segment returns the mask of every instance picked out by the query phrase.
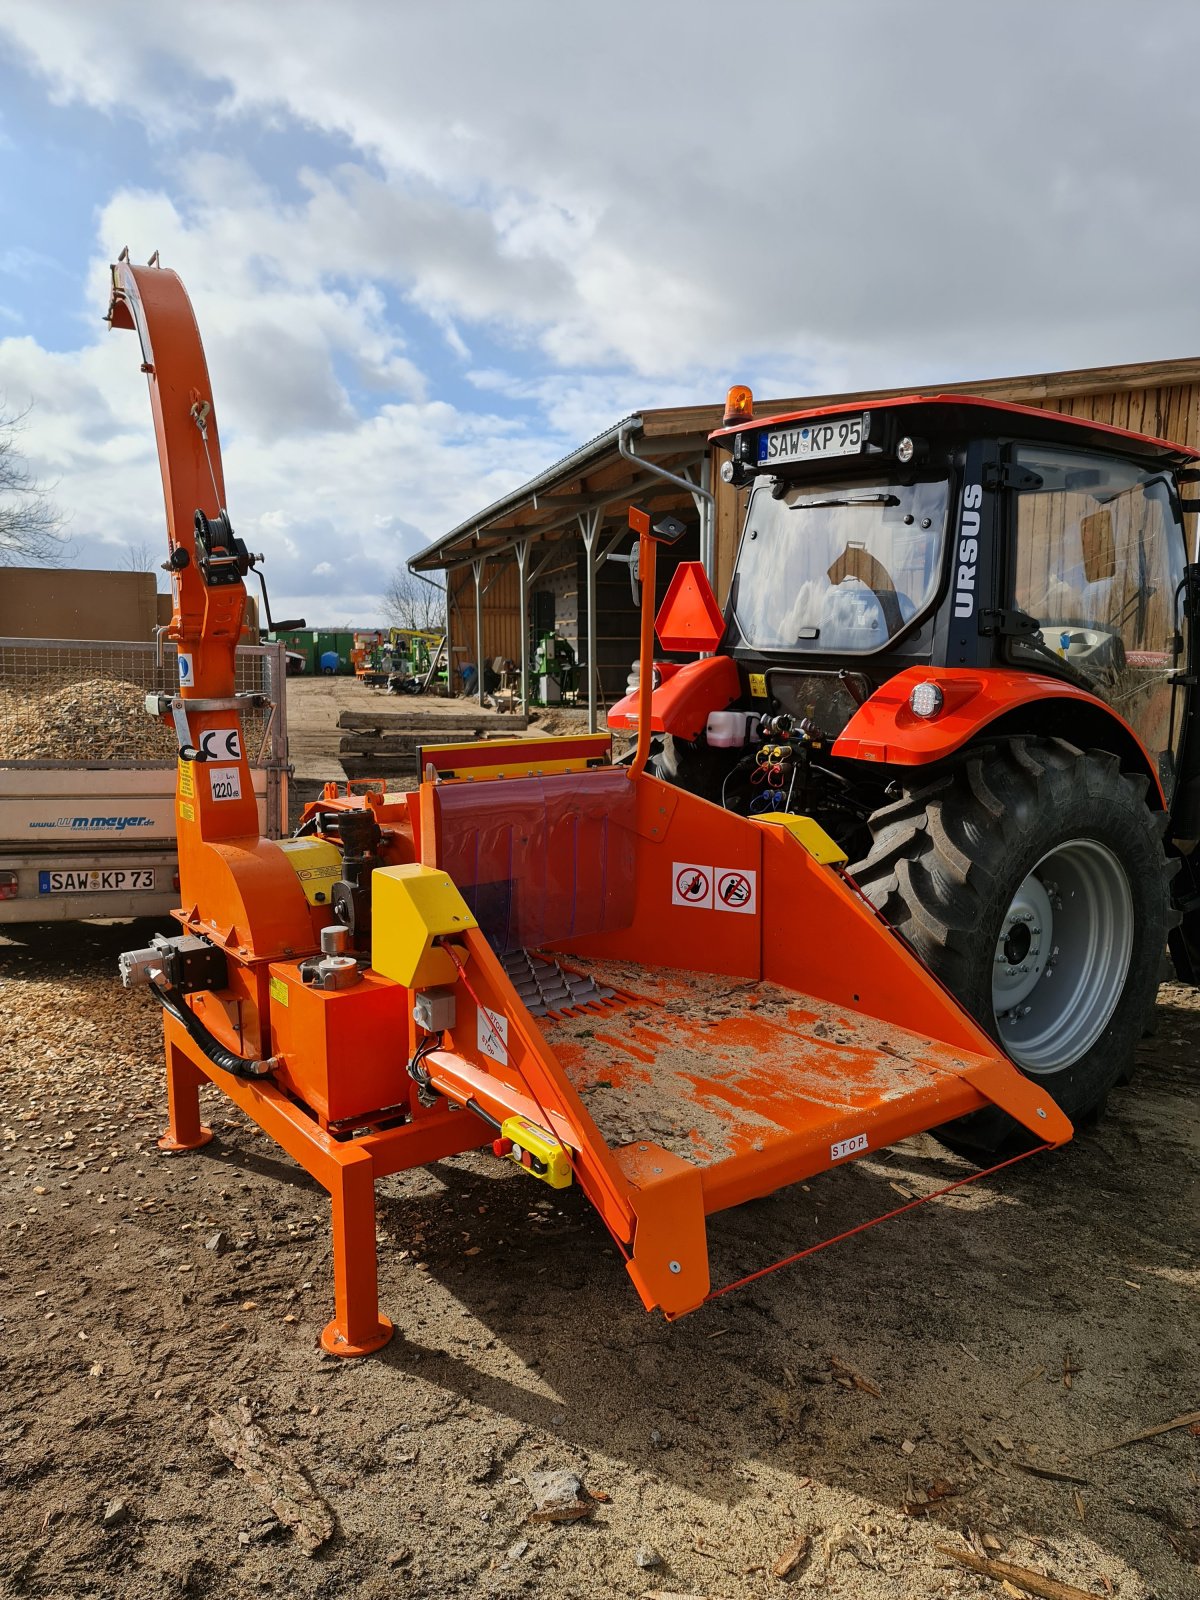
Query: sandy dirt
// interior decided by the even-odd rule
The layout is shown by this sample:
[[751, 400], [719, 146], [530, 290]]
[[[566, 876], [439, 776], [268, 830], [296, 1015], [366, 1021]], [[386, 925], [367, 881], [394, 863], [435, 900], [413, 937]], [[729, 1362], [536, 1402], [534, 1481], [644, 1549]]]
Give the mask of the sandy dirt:
[[[0, 1596], [138, 1599], [174, 1595], [627, 1597], [659, 1592], [734, 1600], [799, 1591], [882, 1600], [1002, 1594], [997, 1583], [954, 1566], [936, 1546], [971, 1549], [1122, 1600], [1182, 1600], [1197, 1593], [1199, 1437], [1186, 1427], [1100, 1455], [1097, 1447], [1200, 1407], [1197, 1349], [1197, 996], [1167, 985], [1136, 1083], [1114, 1094], [1108, 1118], [1071, 1144], [870, 1231], [670, 1325], [642, 1311], [614, 1247], [577, 1191], [553, 1194], [505, 1164], [477, 1155], [382, 1182], [379, 1214], [381, 1297], [398, 1333], [378, 1357], [351, 1364], [320, 1354], [316, 1337], [331, 1308], [328, 1206], [322, 1194], [211, 1090], [205, 1099], [218, 1138], [196, 1155], [158, 1153], [164, 1098], [153, 1002], [116, 985], [115, 955], [153, 930], [137, 926], [46, 929], [0, 948]], [[714, 1282], [719, 1284], [963, 1175], [964, 1167], [926, 1137], [711, 1221]], [[563, 1524], [533, 1522], [529, 1473], [564, 1468], [582, 1480], [591, 1516]]]

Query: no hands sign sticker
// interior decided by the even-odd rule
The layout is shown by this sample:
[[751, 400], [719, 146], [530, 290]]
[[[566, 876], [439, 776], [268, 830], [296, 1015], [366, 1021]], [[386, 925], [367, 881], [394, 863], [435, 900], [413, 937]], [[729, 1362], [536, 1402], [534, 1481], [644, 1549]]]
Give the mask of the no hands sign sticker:
[[701, 864], [674, 862], [672, 868], [672, 904], [744, 914], [755, 914], [757, 907], [757, 872], [750, 869], [727, 869]]
[[673, 863], [673, 884], [672, 903], [678, 905], [699, 906], [711, 909], [713, 904], [713, 876], [711, 867], [682, 863]]

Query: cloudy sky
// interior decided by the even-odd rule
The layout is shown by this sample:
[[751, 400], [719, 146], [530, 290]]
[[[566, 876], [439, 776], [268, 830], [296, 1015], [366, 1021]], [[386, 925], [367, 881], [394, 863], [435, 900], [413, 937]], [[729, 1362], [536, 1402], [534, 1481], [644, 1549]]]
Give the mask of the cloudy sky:
[[160, 0], [0, 0], [0, 385], [10, 409], [33, 403], [22, 446], [67, 515], [76, 566], [120, 566], [127, 545], [166, 548], [149, 410], [134, 340], [104, 330], [107, 264], [123, 246], [178, 269], [198, 311], [224, 436], [229, 507], [237, 531], [268, 554], [274, 609], [322, 623], [374, 621], [379, 590], [400, 560], [630, 410], [718, 398], [733, 380], [782, 395], [1200, 354], [1200, 97], [1195, 88], [1200, 6], [1165, 0], [798, 0], [730, 5], [723, 0], [457, 0], [170, 4]]

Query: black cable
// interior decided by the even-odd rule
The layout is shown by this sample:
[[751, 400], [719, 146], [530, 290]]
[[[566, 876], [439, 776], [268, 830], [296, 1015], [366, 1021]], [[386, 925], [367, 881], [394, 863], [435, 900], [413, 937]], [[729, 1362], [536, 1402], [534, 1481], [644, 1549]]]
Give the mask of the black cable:
[[186, 1005], [180, 992], [152, 980], [149, 987], [165, 1010], [181, 1025], [193, 1041], [214, 1065], [236, 1077], [255, 1081], [266, 1076], [273, 1070], [270, 1062], [244, 1057], [224, 1047]]

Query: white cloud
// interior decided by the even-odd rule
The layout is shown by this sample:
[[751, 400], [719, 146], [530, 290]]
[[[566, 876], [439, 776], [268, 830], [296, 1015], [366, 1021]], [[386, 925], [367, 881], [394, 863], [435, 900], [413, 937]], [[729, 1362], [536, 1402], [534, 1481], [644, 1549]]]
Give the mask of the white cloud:
[[[840, 5], [615, 0], [600, 13], [534, 0], [427, 6], [327, 5], [222, 0], [188, 13], [138, 0], [88, 7], [71, 0], [0, 0], [0, 32], [58, 100], [143, 119], [161, 162], [154, 179], [99, 197], [85, 315], [101, 309], [109, 254], [126, 243], [179, 269], [196, 305], [221, 420], [234, 525], [271, 553], [278, 607], [365, 604], [381, 572], [583, 439], [637, 407], [714, 399], [734, 377], [779, 394], [1192, 354], [1200, 341], [1193, 277], [1200, 225], [1187, 203], [1200, 114], [1189, 80], [1200, 11], [1172, 0], [1135, 12], [1106, 0], [957, 5], [945, 0], [847, 0]], [[0, 341], [0, 366], [11, 401], [38, 398], [28, 443], [38, 470], [57, 480], [83, 541], [154, 538], [161, 515], [154, 448], [131, 340], [108, 336], [62, 354], [17, 335]], [[266, 126], [304, 130], [309, 169], [285, 172], [286, 197], [252, 162]], [[19, 328], [28, 244], [6, 240], [4, 321]], [[459, 365], [468, 398], [447, 404], [437, 360]], [[436, 357], [419, 340], [425, 318], [441, 337]]]
[[725, 5], [665, 0], [650, 8], [616, 0], [599, 16], [536, 0], [416, 8], [343, 5], [334, 28], [317, 0], [251, 4], [205, 6], [180, 31], [174, 11], [126, 0], [95, 10], [65, 0], [3, 1], [0, 19], [62, 97], [138, 111], [155, 128], [201, 118], [215, 94], [228, 120], [288, 116], [348, 139], [370, 162], [313, 182], [312, 245], [398, 284], [469, 347], [471, 322], [492, 323], [536, 344], [558, 365], [618, 363], [648, 377], [761, 361], [803, 372], [823, 343], [856, 381], [890, 381], [918, 362], [949, 374], [1172, 354], [1200, 331], [1190, 280], [1197, 224], [1186, 204], [1198, 118], [1188, 71], [1200, 13], [1179, 2], [1139, 10], [1099, 0], [956, 7], [939, 0], [852, 0], [841, 6]]

